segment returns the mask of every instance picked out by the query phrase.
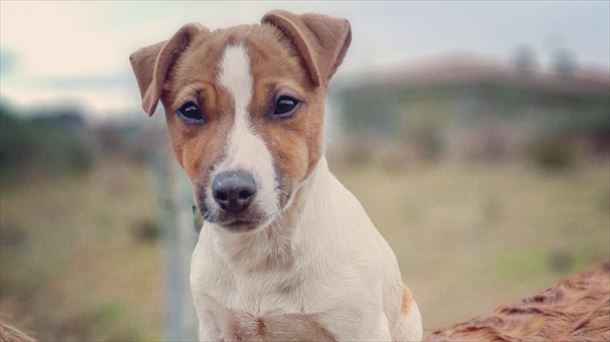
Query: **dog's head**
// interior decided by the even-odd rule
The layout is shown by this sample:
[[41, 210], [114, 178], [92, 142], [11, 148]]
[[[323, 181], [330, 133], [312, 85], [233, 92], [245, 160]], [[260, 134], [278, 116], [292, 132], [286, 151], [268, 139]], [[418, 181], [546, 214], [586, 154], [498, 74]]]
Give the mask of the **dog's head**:
[[234, 230], [251, 230], [273, 219], [284, 209], [300, 183], [310, 174], [322, 155], [322, 137], [324, 108], [328, 83], [345, 56], [351, 38], [349, 21], [316, 14], [297, 15], [284, 11], [272, 11], [264, 16], [260, 25], [239, 26], [211, 31], [199, 25], [187, 24], [168, 40], [136, 51], [130, 59], [140, 89], [144, 111], [152, 115], [160, 99], [165, 109], [167, 124], [175, 156], [192, 181], [198, 205], [205, 219]]

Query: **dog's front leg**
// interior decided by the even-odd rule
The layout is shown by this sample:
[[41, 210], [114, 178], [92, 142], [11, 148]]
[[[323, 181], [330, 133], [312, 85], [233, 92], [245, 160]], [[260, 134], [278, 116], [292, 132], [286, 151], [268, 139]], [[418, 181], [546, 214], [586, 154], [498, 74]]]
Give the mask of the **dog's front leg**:
[[223, 340], [222, 337], [221, 327], [217, 316], [221, 315], [220, 319], [225, 316], [221, 306], [220, 306], [210, 297], [205, 294], [201, 291], [193, 291], [193, 296], [198, 322], [198, 337], [199, 341], [214, 342], [219, 342]]
[[[360, 336], [356, 338], [361, 341], [372, 341], [387, 342], [392, 341], [392, 339], [387, 318], [384, 313], [380, 312], [377, 319], [366, 320], [364, 323], [363, 321], [361, 326], [366, 327], [360, 331]], [[347, 341], [352, 339], [350, 334], [344, 338], [340, 336], [337, 337], [337, 341]]]
[[352, 307], [336, 311], [321, 314], [318, 323], [324, 330], [328, 331], [335, 341], [392, 341], [388, 320], [383, 312], [370, 312], [370, 310], [365, 310]]
[[389, 324], [386, 315], [382, 312], [378, 315], [377, 323], [372, 332], [371, 336], [371, 340], [376, 341], [392, 341]]
[[213, 316], [211, 312], [205, 309], [202, 309], [197, 312], [199, 320], [199, 327], [198, 329], [199, 341], [212, 342], [224, 342], [221, 330], [216, 320]]
[[199, 326], [199, 341], [204, 342], [202, 341], [209, 342], [224, 342], [220, 333], [218, 329], [216, 328], [211, 327], [207, 324], [204, 324], [200, 323]]

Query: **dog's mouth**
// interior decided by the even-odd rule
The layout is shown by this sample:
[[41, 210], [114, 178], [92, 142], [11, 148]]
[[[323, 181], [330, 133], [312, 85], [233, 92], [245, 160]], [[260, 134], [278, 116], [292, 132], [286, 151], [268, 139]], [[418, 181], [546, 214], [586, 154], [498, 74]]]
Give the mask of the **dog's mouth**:
[[226, 229], [232, 231], [240, 232], [245, 231], [250, 231], [255, 229], [260, 226], [261, 222], [256, 220], [232, 219], [231, 220], [221, 221], [215, 223]]
[[200, 212], [204, 220], [219, 226], [230, 231], [239, 232], [251, 231], [265, 224], [270, 216], [262, 212], [255, 205], [242, 213], [234, 214], [219, 210], [216, 208], [210, 210], [209, 206], [205, 205], [205, 200], [204, 203], [199, 203]]

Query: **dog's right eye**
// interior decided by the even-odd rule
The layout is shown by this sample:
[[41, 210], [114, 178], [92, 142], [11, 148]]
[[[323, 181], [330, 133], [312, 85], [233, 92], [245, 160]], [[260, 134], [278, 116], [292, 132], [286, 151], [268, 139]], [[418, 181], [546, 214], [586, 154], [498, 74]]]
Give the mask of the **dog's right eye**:
[[279, 118], [283, 118], [292, 116], [300, 103], [300, 101], [293, 97], [286, 95], [282, 95], [276, 100], [275, 107], [272, 115]]
[[178, 113], [182, 119], [189, 123], [199, 123], [203, 122], [203, 116], [201, 110], [194, 102], [190, 101], [184, 104], [178, 109]]

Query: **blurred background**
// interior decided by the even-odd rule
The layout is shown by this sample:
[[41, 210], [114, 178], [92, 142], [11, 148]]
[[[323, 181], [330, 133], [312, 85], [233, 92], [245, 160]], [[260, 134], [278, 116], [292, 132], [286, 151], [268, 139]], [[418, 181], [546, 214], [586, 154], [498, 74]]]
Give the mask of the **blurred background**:
[[305, 2], [51, 2], [1, 1], [0, 6], [0, 187], [0, 316], [43, 340], [68, 341], [189, 339], [194, 335], [187, 280], [189, 254], [196, 240], [189, 188], [169, 151], [162, 110], [149, 119], [140, 108], [139, 94], [127, 58], [137, 48], [167, 39], [185, 22], [199, 22], [213, 29], [238, 24], [258, 22], [266, 11], [277, 8], [300, 12], [317, 11], [351, 20], [354, 39], [345, 61], [331, 85], [326, 127], [327, 153], [331, 169], [360, 200], [397, 255], [405, 282], [412, 288], [422, 311], [426, 332], [458, 322], [543, 289], [597, 261], [608, 260], [610, 253], [610, 78], [609, 2]]

